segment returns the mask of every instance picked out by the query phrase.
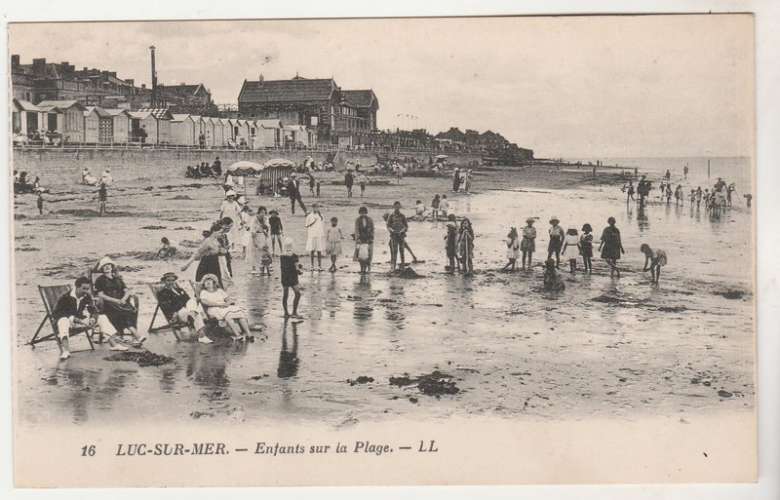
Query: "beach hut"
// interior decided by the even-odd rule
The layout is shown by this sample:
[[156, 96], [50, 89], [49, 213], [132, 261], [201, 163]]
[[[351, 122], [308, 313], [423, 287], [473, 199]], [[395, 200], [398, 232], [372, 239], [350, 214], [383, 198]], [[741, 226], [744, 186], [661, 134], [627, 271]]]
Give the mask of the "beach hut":
[[223, 118], [219, 118], [215, 125], [215, 129], [217, 136], [217, 144], [221, 147], [226, 146], [231, 138], [231, 128], [232, 126], [229, 119]]
[[308, 129], [302, 125], [285, 125], [284, 130], [285, 146], [300, 147], [310, 147], [310, 139]]
[[[131, 135], [137, 142], [144, 138], [144, 142], [148, 144], [169, 144], [171, 140], [171, 128], [170, 124], [173, 117], [167, 108], [144, 108], [137, 111], [131, 111]], [[141, 129], [145, 132], [145, 136], [141, 133]]]
[[247, 120], [243, 119], [236, 120], [237, 126], [237, 133], [235, 139], [237, 144], [248, 147], [250, 147], [251, 133], [251, 129], [250, 124]]
[[191, 115], [194, 125], [194, 144], [199, 146], [201, 139], [201, 135], [204, 134], [204, 124], [203, 117], [199, 115]]
[[86, 108], [76, 100], [44, 100], [39, 103], [38, 107], [51, 108], [56, 108], [57, 112], [57, 131], [61, 136], [64, 142], [78, 143], [83, 141], [84, 137], [84, 112]]
[[275, 148], [280, 146], [282, 142], [282, 125], [280, 120], [276, 119], [266, 119], [262, 120], [255, 120], [256, 137], [254, 143], [254, 149], [269, 148]]
[[173, 114], [170, 124], [171, 134], [171, 138], [170, 142], [177, 145], [192, 146], [196, 144], [199, 128], [196, 124], [192, 116], [188, 114]]
[[205, 138], [205, 146], [210, 148], [215, 146], [215, 118], [209, 117], [202, 117], [202, 132]]
[[129, 141], [130, 131], [130, 116], [127, 110], [115, 108], [113, 109], [105, 109], [105, 112], [112, 116], [113, 124], [113, 143], [124, 144]]
[[84, 137], [83, 142], [90, 143], [109, 144], [113, 142], [113, 117], [102, 108], [97, 106], [89, 106], [83, 111], [84, 121]]
[[23, 100], [13, 99], [12, 107], [13, 111], [13, 131], [18, 134], [25, 135], [31, 135], [39, 130], [40, 109], [28, 101]]

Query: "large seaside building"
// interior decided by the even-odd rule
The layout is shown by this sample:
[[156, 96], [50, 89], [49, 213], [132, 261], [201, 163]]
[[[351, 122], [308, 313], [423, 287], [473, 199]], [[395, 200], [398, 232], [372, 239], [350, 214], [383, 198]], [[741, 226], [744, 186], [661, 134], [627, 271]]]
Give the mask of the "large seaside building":
[[332, 79], [309, 79], [298, 76], [288, 80], [265, 80], [261, 74], [257, 81], [244, 81], [238, 97], [238, 114], [241, 118], [264, 119], [279, 119], [284, 126], [303, 126], [316, 131], [317, 141], [324, 144], [336, 144], [340, 146], [352, 146], [372, 144], [377, 128], [377, 113], [379, 106], [377, 97], [371, 89], [363, 90], [344, 90]]
[[[109, 108], [137, 109], [151, 106], [152, 90], [145, 85], [136, 86], [134, 79], [119, 79], [116, 72], [85, 67], [78, 69], [67, 61], [56, 63], [47, 62], [45, 58], [32, 59], [32, 64], [21, 64], [19, 55], [11, 55], [12, 90], [14, 98], [36, 104], [42, 101], [57, 101], [74, 100], [85, 106], [99, 106]], [[182, 84], [169, 86], [159, 85], [158, 89], [161, 101], [174, 113], [213, 114], [217, 111], [208, 89], [201, 83], [192, 85]]]

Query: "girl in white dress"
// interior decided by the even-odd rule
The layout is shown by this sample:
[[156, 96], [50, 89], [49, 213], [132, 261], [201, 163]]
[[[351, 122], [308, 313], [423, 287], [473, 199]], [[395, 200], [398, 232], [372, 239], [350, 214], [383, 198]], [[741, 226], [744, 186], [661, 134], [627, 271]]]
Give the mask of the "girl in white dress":
[[325, 249], [324, 234], [324, 224], [323, 217], [319, 209], [319, 205], [315, 202], [312, 206], [312, 212], [306, 215], [305, 223], [307, 235], [306, 251], [310, 253], [311, 266], [312, 272], [314, 269], [314, 255], [317, 254], [318, 267], [317, 270], [322, 272], [322, 253]]
[[219, 280], [216, 275], [210, 274], [206, 274], [201, 281], [202, 289], [199, 295], [200, 300], [208, 316], [220, 320], [224, 320], [227, 327], [233, 334], [234, 339], [242, 340], [250, 334], [250, 329], [248, 324], [246, 311], [241, 307], [236, 304], [236, 300], [228, 295], [219, 285]]

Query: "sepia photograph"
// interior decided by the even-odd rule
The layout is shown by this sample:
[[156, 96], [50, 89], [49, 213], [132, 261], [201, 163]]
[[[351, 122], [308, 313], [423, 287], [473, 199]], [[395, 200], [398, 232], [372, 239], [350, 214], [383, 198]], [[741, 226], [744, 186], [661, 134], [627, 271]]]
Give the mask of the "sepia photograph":
[[751, 14], [700, 15], [469, 17], [10, 23], [8, 27], [9, 176], [13, 175], [11, 207], [14, 478], [19, 487], [248, 486], [696, 482], [751, 482], [757, 479], [755, 20]]

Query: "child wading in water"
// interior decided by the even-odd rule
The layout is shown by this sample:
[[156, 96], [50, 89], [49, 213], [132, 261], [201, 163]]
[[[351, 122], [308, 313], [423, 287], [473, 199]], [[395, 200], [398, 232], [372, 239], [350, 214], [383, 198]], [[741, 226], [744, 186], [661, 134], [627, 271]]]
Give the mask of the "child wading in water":
[[643, 270], [645, 272], [649, 270], [651, 273], [651, 283], [658, 284], [661, 267], [667, 264], [667, 256], [665, 251], [661, 250], [652, 250], [648, 244], [642, 244], [639, 249], [646, 257]]
[[268, 222], [270, 227], [271, 241], [271, 248], [272, 256], [275, 255], [276, 244], [278, 243], [280, 254], [283, 252], [282, 244], [283, 226], [277, 210], [274, 209], [270, 211], [270, 215]]
[[508, 271], [512, 272], [515, 271], [516, 265], [516, 260], [519, 255], [520, 246], [517, 229], [515, 227], [511, 227], [507, 237], [507, 254], [508, 262], [502, 269], [502, 271]]
[[440, 198], [438, 194], [436, 194], [433, 199], [431, 203], [432, 215], [432, 217], [434, 221], [438, 221], [439, 217]]
[[338, 220], [335, 216], [330, 219], [331, 225], [326, 232], [326, 249], [327, 253], [330, 257], [332, 265], [328, 270], [333, 273], [336, 272], [336, 262], [337, 258], [342, 252], [341, 240], [344, 238], [341, 230], [338, 226]]
[[[283, 303], [284, 317], [287, 318], [291, 317], [297, 319], [302, 319], [298, 314], [298, 307], [301, 295], [299, 284], [299, 275], [302, 273], [301, 266], [298, 262], [298, 257], [293, 250], [293, 242], [291, 238], [284, 239], [284, 252], [280, 257], [281, 281], [283, 288]], [[292, 316], [288, 311], [288, 298], [290, 289], [294, 291], [293, 310]]]
[[[568, 256], [570, 271], [573, 274], [576, 270], [577, 256], [579, 252], [574, 250], [579, 250], [580, 247], [578, 233], [575, 228], [569, 228], [566, 232], [562, 253]], [[567, 255], [567, 250], [569, 251]]]
[[582, 255], [585, 272], [592, 273], [592, 261], [591, 261], [593, 254], [593, 241], [592, 228], [590, 224], [586, 223], [582, 227], [583, 234], [581, 236], [579, 242], [581, 255]]
[[532, 255], [535, 250], [535, 239], [537, 235], [536, 230], [533, 226], [535, 221], [533, 218], [529, 218], [525, 221], [527, 225], [523, 228], [520, 248], [522, 252], [522, 269], [526, 271], [526, 258], [528, 269], [531, 269], [532, 259]]
[[457, 253], [458, 231], [456, 223], [456, 219], [454, 214], [449, 214], [446, 229], [447, 227], [447, 232], [444, 238], [446, 243], [445, 245], [446, 253], [449, 262], [448, 271], [450, 274], [454, 274], [456, 270], [460, 271], [460, 266], [456, 259], [457, 257]]
[[544, 290], [547, 291], [559, 292], [565, 290], [565, 285], [557, 271], [557, 267], [556, 263], [553, 259], [549, 258], [545, 261], [545, 269], [543, 278]]
[[548, 247], [548, 260], [555, 254], [556, 267], [559, 267], [560, 263], [560, 254], [564, 238], [564, 230], [559, 224], [560, 220], [556, 217], [552, 217], [549, 222], [552, 226], [548, 231], [550, 237]]
[[271, 277], [272, 269], [272, 265], [273, 259], [267, 244], [262, 246], [260, 253], [260, 263], [261, 267], [260, 272], [261, 276], [264, 273]]

